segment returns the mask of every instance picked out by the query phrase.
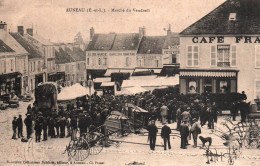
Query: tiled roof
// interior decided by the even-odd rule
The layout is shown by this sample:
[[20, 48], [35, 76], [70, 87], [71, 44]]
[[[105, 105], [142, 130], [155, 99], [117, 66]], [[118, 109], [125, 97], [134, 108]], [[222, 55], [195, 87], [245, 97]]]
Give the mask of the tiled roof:
[[18, 33], [10, 33], [15, 40], [29, 53], [28, 55], [28, 59], [38, 58], [42, 58], [42, 53], [35, 48], [29, 43], [28, 43], [26, 39]]
[[[260, 0], [227, 0], [227, 1], [199, 20], [181, 32], [181, 35], [198, 35], [207, 34], [224, 35], [255, 34], [260, 34]], [[229, 20], [230, 13], [236, 13], [236, 20]]]
[[14, 51], [15, 52], [8, 51], [11, 53], [18, 55], [28, 54], [28, 53], [14, 38], [6, 31], [2, 29], [0, 29], [0, 40], [2, 40], [5, 44], [6, 45]]
[[85, 53], [81, 48], [77, 47], [73, 47], [73, 51], [71, 56], [77, 61], [85, 61], [86, 60], [86, 56]]
[[170, 32], [170, 34], [166, 36], [166, 38], [165, 42], [163, 46], [163, 49], [168, 49], [170, 45], [171, 46], [178, 45], [180, 44], [179, 34], [177, 33]]
[[14, 50], [13, 50], [1, 40], [0, 41], [0, 52], [14, 52]]
[[92, 40], [89, 44], [87, 48], [88, 51], [93, 50], [110, 50], [112, 48], [115, 37], [115, 33], [111, 33], [107, 34], [95, 34], [92, 39]]
[[55, 63], [58, 64], [62, 64], [74, 62], [74, 59], [69, 55], [67, 51], [66, 51], [61, 48], [59, 48], [59, 51], [55, 50]]
[[116, 34], [116, 35], [112, 49], [113, 50], [136, 50], [138, 49], [138, 45], [140, 40], [139, 38], [139, 34], [137, 33], [127, 33], [123, 34]]
[[166, 36], [146, 36], [142, 38], [139, 48], [137, 53], [140, 54], [162, 54], [162, 50], [165, 42]]
[[49, 40], [48, 40], [37, 34], [33, 34], [33, 36], [31, 36], [28, 34], [24, 34], [27, 35], [28, 35], [33, 38], [44, 45], [54, 45], [54, 43], [53, 43]]

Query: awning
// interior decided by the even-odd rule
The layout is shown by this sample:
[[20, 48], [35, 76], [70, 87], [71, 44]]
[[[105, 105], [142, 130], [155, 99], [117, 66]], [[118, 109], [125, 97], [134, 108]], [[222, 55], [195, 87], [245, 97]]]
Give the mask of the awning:
[[153, 70], [155, 74], [160, 74], [162, 70], [163, 69], [151, 69]]
[[104, 77], [100, 78], [96, 78], [92, 81], [95, 83], [109, 82], [111, 82], [111, 78], [109, 77]]
[[111, 76], [111, 73], [118, 72], [119, 72], [119, 69], [107, 69], [105, 74], [103, 75], [106, 76]]
[[236, 77], [237, 73], [236, 71], [180, 71], [180, 76], [183, 77]]
[[115, 82], [102, 82], [101, 87], [103, 87], [114, 86], [115, 84]]
[[120, 69], [120, 73], [130, 73], [131, 76], [134, 71], [134, 69]]
[[4, 74], [0, 75], [0, 82], [6, 82], [7, 79], [13, 79], [17, 77], [21, 77], [22, 75], [22, 74], [18, 72], [16, 72], [12, 73]]

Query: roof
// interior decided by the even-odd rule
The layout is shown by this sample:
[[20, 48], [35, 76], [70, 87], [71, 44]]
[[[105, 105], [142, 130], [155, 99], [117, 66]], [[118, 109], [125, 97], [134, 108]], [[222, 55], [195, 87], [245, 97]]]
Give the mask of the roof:
[[[181, 32], [181, 35], [201, 35], [205, 34], [210, 35], [210, 34], [219, 35], [225, 35], [248, 34], [260, 34], [260, 10], [259, 12], [260, 4], [260, 0], [227, 0], [222, 4], [218, 7], [202, 18]], [[236, 20], [229, 20], [230, 13], [236, 13]]]
[[61, 48], [60, 47], [58, 52], [56, 49], [55, 54], [55, 63], [57, 64], [61, 64], [70, 63], [76, 61], [68, 54], [69, 53]]
[[28, 58], [29, 59], [38, 58], [42, 58], [42, 53], [39, 51], [33, 46], [29, 43], [28, 43], [26, 39], [18, 33], [10, 33], [15, 40], [29, 53]]
[[142, 39], [137, 53], [140, 54], [162, 54], [162, 50], [165, 42], [166, 36], [144, 36]]
[[14, 52], [14, 50], [13, 50], [1, 40], [0, 41], [0, 52]]
[[74, 60], [79, 61], [85, 61], [86, 60], [86, 56], [84, 51], [79, 47], [73, 47], [72, 55], [70, 56], [72, 56]]
[[37, 34], [33, 34], [33, 36], [32, 36], [28, 34], [24, 34], [30, 36], [31, 37], [44, 45], [53, 45], [55, 44], [49, 41], [51, 40], [48, 40]]
[[92, 39], [92, 40], [89, 44], [87, 48], [87, 50], [110, 50], [112, 47], [115, 37], [115, 33], [110, 33], [108, 34], [95, 34]]
[[137, 33], [124, 33], [119, 34], [116, 34], [116, 35], [112, 49], [113, 50], [136, 50], [138, 49], [138, 45], [140, 40], [139, 38], [139, 34]]
[[170, 47], [168, 46], [179, 45], [180, 44], [180, 40], [179, 35], [178, 33], [170, 32], [169, 31], [169, 35], [166, 36], [166, 38], [165, 42], [163, 46], [163, 49], [167, 49]]
[[[2, 43], [0, 43], [2, 48], [0, 49], [5, 52], [14, 53], [18, 55], [27, 54], [29, 53], [13, 38], [7, 31], [6, 31], [2, 29], [0, 29], [0, 41], [1, 39]], [[9, 47], [6, 47], [7, 46]]]
[[137, 50], [140, 42], [139, 35], [138, 33], [110, 33], [108, 34], [95, 34], [93, 37], [92, 41], [90, 41], [88, 47], [87, 46], [87, 51], [96, 50]]

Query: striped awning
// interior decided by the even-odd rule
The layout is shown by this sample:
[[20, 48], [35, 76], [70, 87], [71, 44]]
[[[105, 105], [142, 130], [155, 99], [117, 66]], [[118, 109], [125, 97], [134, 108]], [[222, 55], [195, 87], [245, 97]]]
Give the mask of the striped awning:
[[236, 72], [234, 71], [180, 71], [180, 76], [185, 77], [236, 77]]

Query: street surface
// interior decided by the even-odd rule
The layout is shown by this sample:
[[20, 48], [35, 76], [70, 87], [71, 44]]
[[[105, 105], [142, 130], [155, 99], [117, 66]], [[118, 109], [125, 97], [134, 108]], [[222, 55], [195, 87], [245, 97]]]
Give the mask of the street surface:
[[[150, 150], [149, 145], [145, 145], [125, 143], [121, 143], [118, 147], [115, 144], [103, 149], [101, 153], [97, 155], [91, 155], [84, 161], [80, 162], [76, 162], [72, 159], [70, 160], [67, 154], [63, 154], [66, 146], [69, 142], [71, 138], [50, 138], [46, 141], [41, 141], [40, 143], [36, 143], [34, 137], [25, 143], [19, 139], [15, 140], [11, 139], [12, 135], [12, 120], [14, 115], [22, 114], [23, 120], [25, 117], [26, 109], [29, 103], [24, 102], [20, 102], [20, 107], [17, 109], [10, 108], [6, 110], [0, 110], [0, 166], [11, 165], [9, 166], [27, 165], [31, 166], [36, 165], [107, 165], [111, 166], [136, 165], [165, 165], [169, 166], [176, 165], [182, 165], [197, 166], [206, 165], [207, 158], [204, 156], [205, 150], [198, 148], [193, 148], [193, 139], [188, 142], [192, 145], [188, 145], [186, 150], [180, 148], [180, 137], [171, 137], [171, 143], [172, 149], [164, 151], [163, 146], [163, 141], [160, 136], [157, 136], [157, 140], [156, 144], [161, 146], [156, 146], [155, 151]], [[239, 158], [234, 160], [234, 165], [237, 166], [260, 166], [260, 149], [242, 149], [242, 153]], [[213, 140], [212, 147], [220, 148], [224, 148], [223, 143], [224, 141], [212, 133], [205, 124], [202, 129], [202, 136], [210, 136]], [[123, 141], [148, 144], [147, 136], [132, 134], [126, 137], [120, 138]], [[228, 165], [228, 160], [224, 157], [222, 163], [219, 157], [217, 162], [211, 162], [210, 165]], [[224, 117], [220, 117], [216, 126], [223, 129], [223, 126], [219, 123], [224, 121]], [[227, 153], [228, 149], [218, 149], [218, 154], [223, 153]], [[176, 123], [168, 125], [173, 129], [176, 129]], [[23, 129], [24, 136], [26, 135], [25, 124]], [[158, 122], [156, 124], [159, 128], [163, 126]], [[198, 146], [201, 146], [201, 142], [198, 138]], [[175, 130], [172, 130], [173, 133], [179, 133]]]

